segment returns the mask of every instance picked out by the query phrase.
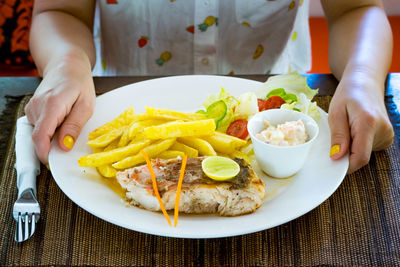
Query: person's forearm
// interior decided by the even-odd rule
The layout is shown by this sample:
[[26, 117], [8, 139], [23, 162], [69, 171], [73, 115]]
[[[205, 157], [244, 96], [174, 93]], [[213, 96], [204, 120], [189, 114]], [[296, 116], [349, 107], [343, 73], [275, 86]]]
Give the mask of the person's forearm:
[[39, 72], [43, 76], [51, 69], [71, 64], [83, 64], [90, 69], [93, 68], [95, 61], [95, 50], [91, 31], [86, 24], [67, 13], [60, 11], [45, 11], [34, 16], [31, 29], [30, 46], [31, 52]]
[[350, 83], [357, 82], [357, 80], [366, 78], [371, 79], [378, 83], [383, 85], [391, 63], [393, 41], [390, 26], [384, 12], [381, 8], [374, 6], [368, 6], [350, 10], [332, 21], [328, 20], [329, 24], [330, 39], [329, 44], [329, 54], [330, 66], [333, 73], [338, 80], [345, 78], [351, 80]]
[[380, 0], [334, 0], [323, 0], [322, 3], [326, 14], [330, 31], [330, 50], [329, 54], [331, 70], [339, 81], [338, 85], [329, 107], [328, 118], [331, 135], [331, 145], [330, 156], [333, 160], [337, 160], [349, 154], [349, 168], [347, 172], [351, 173], [368, 164], [372, 151], [385, 149], [390, 146], [393, 140], [393, 130], [386, 111], [384, 101], [384, 83], [391, 62], [392, 50], [392, 33]]

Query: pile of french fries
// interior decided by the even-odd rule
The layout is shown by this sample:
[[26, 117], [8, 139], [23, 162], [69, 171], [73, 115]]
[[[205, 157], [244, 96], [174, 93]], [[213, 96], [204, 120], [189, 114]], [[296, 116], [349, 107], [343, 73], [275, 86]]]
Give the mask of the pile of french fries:
[[129, 107], [117, 117], [89, 133], [87, 144], [93, 149], [93, 153], [79, 158], [78, 162], [81, 167], [96, 167], [101, 175], [108, 178], [115, 177], [117, 171], [144, 164], [145, 160], [139, 151], [144, 150], [149, 157], [166, 159], [186, 156], [190, 157], [220, 155], [233, 158], [238, 157], [249, 161], [248, 156], [239, 149], [249, 144], [247, 141], [216, 131], [215, 121], [207, 118], [204, 114], [186, 113], [169, 110], [146, 107], [146, 112], [136, 115], [133, 107]]

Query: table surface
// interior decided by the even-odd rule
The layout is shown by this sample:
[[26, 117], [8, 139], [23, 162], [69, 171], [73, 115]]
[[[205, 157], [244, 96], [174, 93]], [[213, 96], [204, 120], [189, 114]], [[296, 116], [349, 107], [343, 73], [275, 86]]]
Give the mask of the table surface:
[[[382, 199], [374, 195], [366, 203], [372, 202], [372, 207], [366, 207], [366, 214], [361, 214], [364, 219], [371, 222], [377, 220], [376, 215], [384, 216], [384, 223], [377, 225], [383, 229], [373, 238], [374, 242], [367, 244], [358, 244], [362, 247], [361, 251], [351, 253], [347, 263], [353, 265], [376, 265], [387, 264], [394, 266], [400, 263], [400, 252], [392, 250], [399, 247], [400, 241], [400, 224], [398, 220], [400, 216], [400, 199], [388, 198], [390, 203], [383, 197]], [[15, 121], [14, 115], [20, 101], [26, 94], [32, 94], [40, 82], [40, 78], [32, 77], [7, 78], [7, 76], [0, 79], [0, 166], [3, 166], [5, 159], [5, 153], [10, 142], [10, 137]], [[396, 138], [393, 146], [397, 152], [400, 141], [400, 73], [393, 73], [388, 75], [385, 96], [385, 103], [395, 130]], [[95, 77], [94, 80], [97, 93], [100, 94], [127, 84], [137, 82], [157, 77]], [[332, 96], [338, 83], [332, 75], [324, 74], [308, 74], [308, 83], [311, 88], [319, 88], [319, 96]], [[388, 172], [388, 182], [393, 186], [395, 191], [392, 195], [398, 195], [400, 182], [399, 158], [390, 158], [380, 164], [384, 166], [390, 166]], [[289, 263], [284, 261], [285, 265], [300, 265], [302, 257], [313, 257], [313, 244], [303, 244], [307, 249], [303, 251], [294, 251], [298, 258]], [[287, 227], [299, 235], [306, 235], [313, 231], [313, 226], [309, 225], [306, 229], [298, 229], [292, 224], [297, 222], [292, 222], [278, 227], [278, 231], [283, 234]], [[355, 177], [369, 175], [379, 178], [382, 174], [374, 174], [376, 164], [371, 164], [347, 178], [345, 182]], [[345, 242], [345, 237], [335, 235], [335, 231], [331, 229], [330, 233], [323, 233], [333, 242]], [[239, 77], [260, 81], [265, 81], [268, 76], [262, 75], [248, 75]], [[342, 227], [354, 227], [350, 219], [335, 222]], [[317, 264], [344, 264], [334, 259], [328, 261], [320, 260]], [[328, 244], [325, 250], [330, 250], [331, 256], [341, 252]], [[339, 188], [344, 194], [352, 194], [351, 188], [343, 189], [346, 184]], [[361, 253], [371, 255], [369, 260], [356, 256]], [[328, 202], [332, 209], [341, 209], [340, 205], [335, 207], [334, 203]], [[361, 240], [366, 233], [360, 232]], [[368, 209], [377, 208], [376, 212]], [[370, 181], [365, 181], [367, 187]], [[218, 264], [225, 265], [225, 261]], [[381, 188], [384, 192], [387, 188]], [[341, 196], [341, 192], [335, 194]], [[228, 245], [225, 240], [223, 244]], [[370, 238], [363, 238], [370, 241]], [[391, 240], [394, 235], [395, 240]], [[344, 240], [336, 240], [341, 238]]]

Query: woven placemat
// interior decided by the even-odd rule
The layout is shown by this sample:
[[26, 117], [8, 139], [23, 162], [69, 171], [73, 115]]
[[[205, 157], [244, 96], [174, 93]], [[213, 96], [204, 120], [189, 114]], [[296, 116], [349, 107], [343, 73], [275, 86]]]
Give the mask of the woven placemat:
[[[155, 236], [125, 229], [104, 221], [86, 212], [67, 198], [57, 186], [48, 170], [42, 166], [41, 174], [38, 178], [38, 198], [41, 208], [41, 216], [36, 232], [32, 238], [21, 244], [14, 242], [14, 231], [15, 223], [11, 216], [12, 207], [17, 195], [15, 171], [13, 167], [15, 160], [13, 138], [9, 146], [0, 180], [0, 266], [12, 266], [16, 265], [29, 266], [35, 265], [46, 266], [52, 265], [71, 266], [85, 265], [96, 266], [276, 266], [315, 266], [319, 265], [358, 266], [400, 266], [400, 151], [397, 143], [386, 151], [373, 153], [370, 164], [352, 175], [348, 175], [337, 191], [326, 201], [314, 210], [299, 218], [283, 225], [264, 231], [236, 237], [213, 239], [180, 239]], [[327, 110], [331, 97], [317, 97], [318, 105]], [[29, 98], [24, 98], [17, 111], [17, 117], [23, 115], [23, 108]]]

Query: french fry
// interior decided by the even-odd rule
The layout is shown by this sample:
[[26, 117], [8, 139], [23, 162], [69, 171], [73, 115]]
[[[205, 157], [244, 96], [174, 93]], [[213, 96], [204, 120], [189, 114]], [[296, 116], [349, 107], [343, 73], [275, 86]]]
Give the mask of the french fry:
[[147, 139], [142, 129], [141, 131], [136, 134], [134, 138], [129, 142], [132, 143]]
[[207, 120], [190, 121], [188, 122], [176, 121], [156, 126], [151, 126], [144, 129], [144, 132], [147, 138], [152, 139], [161, 139], [177, 137], [193, 136], [212, 135], [215, 131], [215, 122], [212, 118]]
[[119, 138], [118, 147], [122, 147], [127, 145], [129, 141], [129, 129], [128, 127], [124, 127], [124, 129], [120, 139]]
[[110, 165], [105, 165], [97, 167], [98, 172], [104, 177], [109, 178], [115, 177], [117, 172], [117, 170]]
[[199, 150], [198, 151], [200, 155], [209, 156], [213, 156], [217, 155], [215, 151], [211, 145], [206, 141], [200, 138], [192, 137], [182, 137], [178, 138], [179, 143], [180, 142], [197, 150]]
[[167, 150], [157, 155], [157, 158], [166, 159], [170, 159], [179, 157], [183, 158], [185, 154], [184, 152], [175, 150]]
[[162, 120], [150, 119], [151, 120], [135, 121], [129, 125], [129, 138], [132, 139], [133, 139], [138, 132], [139, 132], [145, 127], [162, 124], [163, 123], [167, 122], [166, 120]]
[[89, 133], [89, 138], [87, 139], [92, 140], [111, 131], [115, 129], [120, 128], [125, 125], [128, 125], [134, 118], [135, 112], [134, 108], [131, 106], [127, 109], [117, 117], [101, 126]]
[[[169, 149], [175, 141], [175, 138], [171, 138], [169, 139], [161, 140], [144, 148], [143, 149], [149, 157], [149, 158], [153, 158], [159, 154]], [[138, 154], [131, 156], [130, 156], [115, 163], [111, 165], [117, 169], [124, 169], [136, 166], [137, 165], [145, 162], [145, 160], [140, 152]]]
[[103, 149], [105, 148], [94, 148], [92, 149], [93, 153], [96, 153], [103, 152]]
[[235, 146], [236, 148], [241, 147], [247, 144], [248, 143], [247, 141], [224, 133], [216, 131], [215, 134], [217, 136], [225, 138], [231, 140]]
[[244, 160], [249, 164], [251, 164], [251, 160], [249, 156], [241, 151], [239, 150], [235, 150], [234, 152], [229, 155], [232, 158], [239, 158]]
[[171, 148], [169, 149], [173, 150], [180, 151], [187, 155], [189, 157], [197, 157], [198, 155], [198, 150], [195, 149], [191, 147], [181, 143], [177, 141], [171, 146]]
[[86, 155], [78, 159], [79, 165], [83, 167], [98, 167], [112, 163], [117, 162], [125, 158], [138, 153], [140, 150], [150, 144], [152, 142], [149, 140], [145, 140], [135, 143], [131, 144], [127, 146], [113, 149], [113, 150], [97, 153]]
[[147, 114], [152, 115], [158, 115], [169, 116], [174, 118], [178, 120], [200, 120], [207, 119], [207, 118], [204, 114], [190, 113], [185, 113], [171, 110], [167, 109], [161, 109], [150, 107], [145, 107]]
[[118, 147], [119, 140], [117, 139], [115, 140], [105, 147], [104, 148], [103, 150], [104, 152], [112, 150]]
[[94, 148], [103, 147], [104, 147], [108, 145], [122, 135], [126, 127], [125, 125], [124, 127], [111, 130], [110, 132], [105, 133], [105, 134], [98, 137], [87, 142], [88, 145]]
[[212, 146], [216, 151], [229, 154], [234, 152], [237, 148], [241, 147], [247, 144], [248, 143], [244, 140], [218, 132], [214, 132], [216, 134], [200, 137], [205, 140], [212, 145]]
[[170, 116], [166, 115], [152, 115], [144, 113], [140, 114], [139, 114], [134, 117], [133, 121], [139, 122], [140, 121], [153, 120], [157, 120], [170, 121], [177, 120], [177, 118], [175, 117]]
[[235, 149], [235, 148], [230, 140], [224, 138], [220, 138], [220, 137], [215, 135], [211, 135], [209, 136], [202, 136], [201, 138], [208, 142], [215, 150], [215, 151], [223, 153], [232, 153]]

